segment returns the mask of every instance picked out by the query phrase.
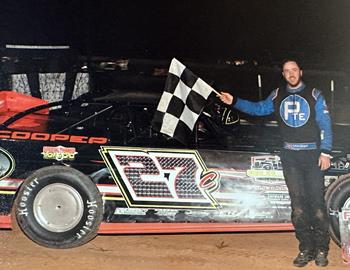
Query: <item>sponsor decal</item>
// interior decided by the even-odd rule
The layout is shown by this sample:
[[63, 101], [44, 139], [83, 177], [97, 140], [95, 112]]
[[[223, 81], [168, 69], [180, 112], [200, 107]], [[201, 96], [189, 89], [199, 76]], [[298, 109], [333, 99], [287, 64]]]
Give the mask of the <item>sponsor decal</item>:
[[14, 159], [10, 153], [4, 149], [2, 148], [0, 148], [0, 180], [7, 177], [11, 175], [15, 167], [15, 163]]
[[331, 162], [331, 169], [336, 170], [344, 171], [348, 171], [350, 167], [350, 164], [348, 160], [346, 159], [348, 158], [340, 158]]
[[53, 134], [37, 132], [16, 131], [0, 130], [0, 139], [24, 140], [45, 141], [68, 142], [74, 143], [89, 144], [106, 144], [109, 139], [102, 137], [95, 137], [81, 136], [62, 134]]
[[285, 98], [282, 102], [280, 106], [280, 115], [282, 119], [285, 123], [288, 126], [297, 128], [302, 126], [306, 124], [310, 116], [310, 107], [306, 99], [298, 95], [289, 95], [289, 96]]
[[225, 108], [221, 119], [223, 124], [224, 123], [226, 125], [231, 125], [239, 122], [240, 120], [240, 119], [238, 114], [234, 114], [233, 111], [227, 108]]
[[350, 221], [349, 223], [350, 217], [350, 209], [345, 206], [344, 204], [344, 206], [339, 214], [339, 232], [341, 241], [342, 253], [342, 257], [345, 263], [349, 263], [350, 261]]
[[255, 178], [274, 178], [283, 179], [283, 173], [282, 171], [270, 170], [247, 170], [247, 176], [249, 176]]
[[341, 216], [344, 221], [349, 221], [350, 217], [350, 209], [342, 209]]
[[220, 185], [218, 172], [209, 171], [199, 154], [196, 150], [187, 150], [130, 148], [124, 147], [102, 146], [100, 152], [129, 207], [180, 208], [215, 208], [219, 205], [212, 195], [213, 192], [219, 189]]
[[76, 150], [76, 148], [72, 147], [56, 146], [58, 147], [48, 146], [44, 146], [41, 154], [42, 154], [44, 159], [51, 159], [59, 161], [66, 160], [74, 160], [77, 153]]
[[282, 168], [280, 157], [275, 155], [267, 155], [265, 156], [255, 156], [251, 157], [251, 169], [247, 170], [247, 175], [254, 178], [275, 178], [282, 179], [284, 178]]

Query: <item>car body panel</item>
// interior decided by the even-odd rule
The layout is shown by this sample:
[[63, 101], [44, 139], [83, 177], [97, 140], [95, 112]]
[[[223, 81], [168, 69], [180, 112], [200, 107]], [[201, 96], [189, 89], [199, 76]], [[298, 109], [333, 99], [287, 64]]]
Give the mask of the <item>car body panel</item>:
[[[212, 129], [214, 116], [208, 119], [204, 116], [198, 121], [204, 125], [197, 126], [191, 142], [185, 146], [152, 130], [150, 124], [156, 104], [127, 103], [111, 100], [104, 101], [80, 100], [67, 104], [54, 103], [46, 119], [35, 115], [35, 109], [19, 116], [14, 115], [0, 130], [0, 164], [3, 171], [0, 182], [0, 227], [8, 229], [12, 202], [21, 183], [34, 171], [40, 168], [56, 164], [74, 167], [90, 177], [97, 185], [104, 201], [105, 211], [100, 233], [183, 232], [289, 230], [293, 228], [290, 222], [290, 201], [288, 191], [284, 181], [279, 155], [277, 127], [275, 121], [267, 118], [260, 121], [242, 116], [239, 126], [228, 128], [217, 122], [216, 130]], [[338, 177], [349, 172], [349, 164], [347, 154], [338, 150], [332, 164], [332, 168], [326, 172], [326, 185]], [[30, 116], [37, 125], [11, 128], [16, 119], [23, 119]], [[37, 110], [44, 109], [39, 106]]]

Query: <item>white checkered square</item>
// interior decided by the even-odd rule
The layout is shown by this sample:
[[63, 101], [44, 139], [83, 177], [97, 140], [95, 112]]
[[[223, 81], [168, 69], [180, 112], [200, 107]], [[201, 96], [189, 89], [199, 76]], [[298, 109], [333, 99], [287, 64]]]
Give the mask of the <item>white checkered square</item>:
[[193, 112], [186, 106], [185, 107], [182, 114], [181, 115], [180, 120], [184, 122], [192, 131], [199, 115]]
[[193, 90], [204, 97], [206, 100], [210, 94], [213, 90], [213, 88], [201, 79], [199, 77], [194, 85], [193, 84], [192, 90]]
[[163, 124], [161, 128], [160, 132], [167, 135], [171, 137], [173, 137], [175, 129], [176, 129], [179, 119], [171, 114], [165, 113], [163, 120]]
[[161, 112], [166, 112], [167, 109], [171, 99], [173, 95], [173, 94], [167, 92], [163, 92], [162, 96], [158, 105], [157, 110]]
[[174, 95], [181, 99], [181, 100], [186, 101], [187, 97], [189, 94], [191, 90], [191, 88], [190, 88], [186, 85], [180, 80], [174, 92]]
[[169, 72], [170, 73], [171, 73], [179, 77], [180, 77], [182, 73], [186, 67], [185, 65], [184, 65], [175, 58], [173, 58], [170, 65]]

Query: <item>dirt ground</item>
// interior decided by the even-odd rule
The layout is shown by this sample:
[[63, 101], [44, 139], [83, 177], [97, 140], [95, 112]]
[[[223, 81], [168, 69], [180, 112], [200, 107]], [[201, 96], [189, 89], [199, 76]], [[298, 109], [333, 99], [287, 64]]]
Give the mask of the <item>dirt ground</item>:
[[[194, 270], [199, 269], [204, 270], [227, 269], [248, 270], [271, 269], [297, 269], [291, 262], [297, 251], [297, 244], [293, 233], [252, 233], [206, 234], [158, 235], [101, 235], [82, 247], [67, 250], [47, 249], [39, 246], [9, 230], [0, 230], [0, 269], [10, 269], [40, 270], [57, 269], [61, 270], [68, 269], [81, 269], [88, 270], [92, 269], [153, 270], [159, 269]], [[350, 265], [346, 265], [342, 261], [339, 248], [332, 241], [329, 255], [330, 263], [328, 269], [349, 269]], [[311, 263], [303, 269], [319, 269], [315, 264]]]

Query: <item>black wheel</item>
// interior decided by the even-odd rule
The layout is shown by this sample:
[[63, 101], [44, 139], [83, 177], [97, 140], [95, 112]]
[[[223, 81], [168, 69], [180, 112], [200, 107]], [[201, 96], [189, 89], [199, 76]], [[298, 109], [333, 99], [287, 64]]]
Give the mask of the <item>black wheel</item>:
[[338, 212], [342, 211], [342, 208], [350, 208], [350, 175], [346, 175], [341, 177], [334, 182], [327, 190], [325, 197], [327, 210], [330, 220], [330, 227], [329, 229], [330, 235], [334, 242], [339, 246], [341, 246], [341, 242], [339, 228]]
[[70, 248], [79, 246], [85, 244], [96, 236], [103, 216], [103, 204], [102, 199], [96, 186], [89, 177], [74, 169], [63, 166], [51, 166], [37, 170], [24, 181], [17, 195], [14, 205], [14, 213], [19, 226], [24, 233], [32, 240], [40, 245], [52, 248]]

